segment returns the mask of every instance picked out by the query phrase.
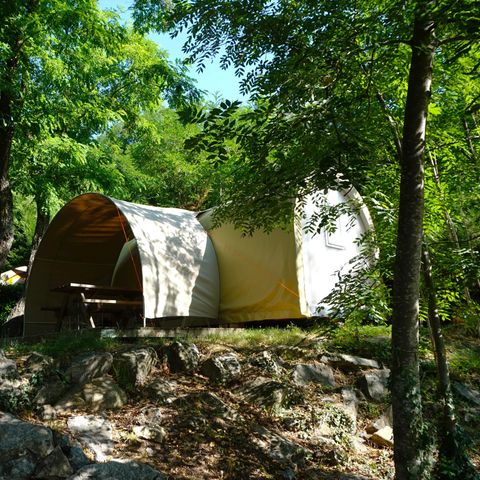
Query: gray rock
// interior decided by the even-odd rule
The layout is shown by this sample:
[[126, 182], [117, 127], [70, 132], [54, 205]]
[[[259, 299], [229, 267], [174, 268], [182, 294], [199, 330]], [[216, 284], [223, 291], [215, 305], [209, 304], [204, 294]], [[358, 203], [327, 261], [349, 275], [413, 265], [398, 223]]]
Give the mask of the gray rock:
[[65, 435], [54, 432], [54, 441], [62, 450], [69, 462], [74, 472], [81, 468], [92, 463], [88, 458], [84, 452], [79, 442]]
[[0, 381], [3, 379], [7, 379], [18, 378], [17, 366], [15, 361], [7, 358], [2, 350], [0, 350]]
[[35, 470], [35, 478], [43, 479], [48, 478], [67, 477], [73, 473], [73, 469], [68, 460], [59, 446], [57, 446], [50, 454], [39, 462]]
[[81, 415], [69, 418], [67, 422], [67, 426], [77, 440], [85, 447], [93, 452], [97, 461], [105, 461], [108, 455], [112, 453], [114, 448], [113, 437], [113, 425], [106, 418], [90, 415]]
[[383, 413], [382, 415], [369, 425], [367, 426], [366, 431], [371, 434], [387, 426], [392, 427], [393, 425], [393, 417], [392, 406], [389, 406]]
[[459, 382], [453, 382], [453, 387], [457, 392], [459, 394], [464, 398], [472, 403], [473, 403], [480, 406], [480, 392], [470, 388], [464, 384]]
[[250, 359], [250, 364], [259, 368], [263, 370], [268, 373], [275, 375], [279, 375], [282, 371], [282, 367], [280, 365], [278, 361], [270, 352], [265, 350], [259, 353]]
[[109, 372], [113, 363], [113, 356], [107, 352], [95, 352], [91, 353], [83, 354], [74, 358], [70, 367], [66, 370], [65, 375], [66, 379], [71, 383], [81, 385], [86, 383], [97, 377], [101, 377]]
[[392, 448], [394, 444], [393, 435], [393, 431], [390, 426], [386, 426], [381, 429], [377, 431], [369, 437], [369, 440], [376, 445], [379, 446]]
[[133, 349], [116, 354], [113, 361], [113, 368], [114, 376], [120, 385], [128, 389], [133, 389], [137, 386], [145, 384], [148, 378], [158, 361], [158, 357], [156, 351], [150, 347]]
[[48, 428], [31, 424], [20, 420], [11, 414], [0, 412], [0, 465], [1, 465], [11, 460], [15, 460], [31, 453], [38, 459], [45, 457], [54, 449], [52, 431]]
[[164, 417], [161, 409], [153, 407], [147, 406], [141, 409], [139, 415], [138, 413], [137, 422], [141, 425], [159, 426], [163, 421]]
[[373, 370], [365, 373], [357, 380], [356, 384], [363, 394], [369, 399], [378, 402], [384, 401], [387, 397], [389, 392], [388, 388], [388, 384], [390, 373], [390, 369], [383, 369], [381, 370]]
[[65, 393], [69, 389], [69, 384], [58, 375], [51, 375], [46, 381], [46, 382], [38, 391], [36, 395], [33, 400], [33, 403], [39, 407], [43, 405], [50, 404], [55, 404]]
[[38, 374], [42, 374], [46, 372], [54, 366], [54, 360], [52, 357], [36, 352], [32, 352], [26, 360], [25, 365], [26, 370], [31, 373]]
[[5, 462], [0, 463], [0, 480], [24, 480], [30, 478], [33, 474], [35, 470], [36, 463], [36, 459], [30, 454], [25, 455]]
[[145, 386], [145, 390], [149, 398], [154, 401], [161, 403], [168, 404], [173, 402], [176, 398], [175, 392], [177, 385], [176, 383], [165, 379], [161, 377], [157, 377], [151, 381]]
[[162, 473], [144, 464], [128, 460], [116, 460], [105, 463], [91, 465], [84, 467], [68, 478], [68, 480], [155, 480], [168, 480], [168, 477]]
[[233, 379], [239, 376], [241, 372], [241, 366], [239, 362], [238, 357], [235, 353], [229, 353], [209, 358], [201, 365], [201, 373], [213, 381], [219, 383], [223, 383]]
[[357, 425], [358, 405], [359, 402], [356, 394], [354, 390], [349, 388], [345, 388], [341, 390], [342, 399], [342, 403], [338, 405], [340, 409], [344, 411], [347, 416], [349, 416], [352, 422], [352, 433], [355, 433]]
[[39, 417], [43, 420], [53, 420], [57, 418], [57, 412], [53, 406], [48, 404], [41, 406], [38, 413]]
[[372, 369], [379, 369], [383, 367], [376, 360], [364, 358], [346, 354], [336, 354], [334, 355], [328, 355], [322, 356], [321, 361], [335, 366], [347, 370]]
[[87, 408], [91, 411], [97, 412], [103, 410], [119, 408], [123, 406], [127, 401], [127, 397], [125, 393], [116, 383], [112, 378], [106, 376], [93, 379], [91, 382], [84, 385], [67, 393], [54, 407], [57, 412], [65, 413], [77, 408]]
[[139, 438], [152, 441], [157, 443], [161, 443], [166, 439], [167, 434], [164, 428], [158, 426], [156, 427], [151, 427], [144, 425], [140, 426], [133, 426], [133, 433]]
[[271, 431], [260, 425], [254, 425], [253, 430], [254, 434], [252, 438], [253, 444], [267, 457], [275, 461], [282, 463], [287, 463], [300, 464], [304, 462], [305, 457], [307, 450], [299, 444], [295, 443], [276, 433]]
[[336, 386], [334, 375], [332, 368], [322, 363], [314, 363], [312, 364], [300, 364], [296, 365], [293, 374], [293, 382], [300, 386], [304, 386], [310, 383], [318, 383], [327, 386], [332, 387]]
[[200, 353], [196, 345], [176, 341], [166, 348], [166, 352], [168, 364], [170, 371], [175, 373], [182, 372], [192, 372], [197, 368], [200, 360]]
[[254, 380], [243, 385], [240, 391], [245, 400], [271, 410], [275, 411], [281, 409], [285, 404], [288, 398], [289, 389], [287, 385], [277, 381], [262, 377], [259, 377]]

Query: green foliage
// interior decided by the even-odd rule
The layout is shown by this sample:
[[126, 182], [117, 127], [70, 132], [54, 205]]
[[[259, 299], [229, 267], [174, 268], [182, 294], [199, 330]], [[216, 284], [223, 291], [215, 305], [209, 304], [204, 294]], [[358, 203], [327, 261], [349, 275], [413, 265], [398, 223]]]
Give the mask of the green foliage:
[[24, 291], [24, 285], [0, 285], [0, 326], [5, 323], [7, 319], [10, 312], [17, 302], [21, 297]]

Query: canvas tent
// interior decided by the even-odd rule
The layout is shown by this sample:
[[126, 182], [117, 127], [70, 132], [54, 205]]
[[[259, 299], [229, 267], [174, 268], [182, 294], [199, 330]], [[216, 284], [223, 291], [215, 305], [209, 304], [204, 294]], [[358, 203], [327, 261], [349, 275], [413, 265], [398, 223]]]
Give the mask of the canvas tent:
[[[212, 210], [198, 214], [184, 210], [140, 205], [117, 200], [98, 194], [86, 194], [73, 199], [54, 218], [38, 249], [27, 286], [25, 317], [25, 335], [32, 335], [55, 330], [58, 325], [58, 313], [65, 295], [55, 290], [61, 285], [74, 281], [83, 284], [108, 285], [141, 290], [143, 297], [143, 317], [151, 319], [171, 319], [180, 317], [206, 324], [235, 324], [260, 320], [310, 317], [317, 315], [318, 304], [333, 288], [338, 270], [348, 268], [348, 261], [359, 252], [355, 240], [372, 225], [365, 208], [352, 221], [345, 215], [338, 219], [336, 233], [309, 234], [304, 228], [315, 213], [315, 204], [312, 198], [307, 199], [302, 212], [286, 230], [276, 230], [268, 234], [258, 230], [251, 236], [244, 236], [229, 223], [213, 229]], [[327, 203], [334, 204], [346, 202], [357, 194], [329, 191]]]
[[[58, 286], [71, 282], [100, 285], [111, 285], [120, 282], [121, 286], [137, 288], [143, 291], [143, 315], [148, 318], [182, 317], [217, 318], [218, 310], [219, 281], [214, 249], [205, 231], [197, 220], [195, 213], [179, 209], [145, 206], [117, 200], [98, 194], [85, 194], [74, 199], [61, 209], [52, 221], [38, 249], [27, 285], [25, 316], [25, 336], [54, 331], [57, 327], [57, 319], [54, 310], [61, 308], [64, 294], [54, 291]], [[126, 256], [124, 245], [134, 239], [136, 245], [127, 253], [131, 262], [129, 275], [122, 273], [122, 260]]]
[[[337, 280], [337, 271], [346, 271], [350, 266], [348, 262], [360, 252], [356, 240], [372, 226], [368, 210], [362, 207], [352, 220], [346, 213], [337, 219], [335, 232], [308, 233], [305, 228], [317, 210], [313, 195], [306, 201], [288, 229], [278, 229], [268, 234], [258, 230], [250, 236], [244, 236], [229, 223], [213, 229], [212, 210], [199, 214], [199, 220], [208, 231], [216, 252], [220, 278], [219, 322], [231, 324], [270, 319], [302, 318], [328, 314], [328, 306], [323, 304], [323, 311], [318, 310], [322, 300], [333, 288]], [[360, 198], [352, 188], [349, 192], [329, 191], [326, 200], [330, 206]]]

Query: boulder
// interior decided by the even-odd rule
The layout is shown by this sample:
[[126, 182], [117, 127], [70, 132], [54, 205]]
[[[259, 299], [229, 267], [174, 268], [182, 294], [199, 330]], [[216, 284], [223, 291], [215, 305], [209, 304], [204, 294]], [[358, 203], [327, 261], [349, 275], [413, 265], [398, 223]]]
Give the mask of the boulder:
[[38, 391], [36, 395], [33, 399], [33, 404], [39, 407], [44, 405], [48, 405], [55, 404], [65, 393], [68, 389], [69, 385], [63, 378], [56, 374], [54, 374], [49, 376], [42, 387]]
[[228, 353], [207, 359], [201, 366], [201, 373], [210, 379], [211, 381], [219, 383], [224, 383], [239, 376], [241, 372], [241, 366], [239, 362], [238, 357], [235, 353]]
[[107, 352], [93, 352], [91, 353], [83, 354], [76, 357], [73, 360], [70, 367], [65, 371], [65, 377], [68, 382], [81, 385], [86, 383], [97, 377], [101, 377], [109, 372], [113, 363], [113, 355]]
[[0, 466], [11, 460], [15, 460], [30, 454], [34, 455], [37, 460], [45, 457], [52, 452], [54, 448], [52, 431], [46, 427], [40, 426], [25, 422], [8, 413], [0, 412]]
[[259, 368], [267, 373], [278, 375], [282, 373], [282, 368], [277, 359], [268, 351], [264, 350], [251, 358], [249, 362], [252, 365]]
[[127, 401], [127, 397], [125, 393], [115, 382], [111, 377], [106, 376], [93, 379], [92, 381], [66, 394], [54, 407], [58, 413], [65, 413], [71, 411], [72, 409], [85, 408], [95, 412], [110, 409], [114, 409], [122, 407]]
[[145, 386], [145, 390], [149, 398], [154, 401], [161, 403], [166, 404], [172, 403], [176, 398], [175, 391], [177, 384], [162, 377], [156, 377]]
[[383, 367], [376, 360], [364, 358], [346, 354], [336, 354], [334, 355], [326, 355], [321, 357], [320, 361], [324, 363], [328, 363], [336, 367], [349, 371], [353, 370], [370, 369], [380, 369]]
[[69, 480], [129, 480], [167, 480], [168, 477], [162, 473], [144, 464], [129, 460], [116, 460], [105, 463], [88, 465], [82, 468], [73, 475], [67, 478]]
[[[113, 437], [113, 425], [106, 418], [90, 415], [81, 415], [68, 418], [67, 425], [70, 431], [77, 440], [85, 447], [93, 452], [97, 461], [105, 461], [108, 455], [112, 453], [114, 448]], [[84, 477], [87, 478], [94, 478], [92, 477]]]
[[240, 392], [244, 399], [261, 407], [275, 411], [281, 409], [286, 403], [288, 399], [289, 387], [283, 383], [263, 377], [258, 377], [252, 381], [248, 382], [241, 387]]
[[73, 469], [68, 460], [59, 446], [57, 446], [50, 454], [42, 459], [37, 465], [35, 471], [35, 478], [43, 479], [50, 478], [67, 477], [73, 473]]
[[371, 434], [387, 426], [392, 427], [393, 425], [393, 417], [392, 406], [389, 406], [383, 413], [382, 415], [370, 424], [366, 428], [367, 433]]
[[140, 385], [144, 385], [158, 361], [158, 357], [156, 351], [150, 347], [138, 348], [122, 352], [116, 354], [113, 361], [113, 368], [114, 376], [119, 384], [123, 387], [131, 390]]
[[277, 433], [271, 431], [260, 425], [253, 425], [253, 431], [252, 442], [265, 456], [280, 463], [302, 464], [308, 451], [300, 445], [285, 438]]
[[465, 399], [476, 405], [480, 406], [480, 392], [470, 388], [464, 384], [459, 382], [453, 382], [452, 386], [458, 394], [462, 396]]
[[141, 409], [137, 417], [137, 421], [140, 425], [159, 426], [164, 421], [162, 410], [154, 407], [146, 406]]
[[390, 426], [386, 426], [381, 429], [377, 431], [369, 437], [369, 440], [377, 446], [393, 448], [394, 443], [393, 440], [393, 431]]
[[158, 426], [156, 427], [151, 427], [144, 425], [140, 426], [133, 426], [133, 433], [139, 438], [152, 441], [157, 443], [161, 443], [166, 439], [167, 434], [164, 428]]
[[54, 360], [52, 357], [36, 352], [32, 352], [26, 360], [25, 364], [25, 368], [29, 373], [36, 374], [43, 374], [51, 369], [54, 365]]
[[65, 435], [63, 435], [57, 432], [54, 432], [54, 439], [55, 443], [59, 446], [69, 462], [74, 472], [81, 468], [85, 466], [90, 464], [91, 462], [86, 455], [83, 450], [79, 442]]
[[384, 401], [387, 397], [389, 392], [388, 385], [390, 374], [390, 369], [383, 369], [381, 370], [372, 370], [363, 374], [357, 381], [356, 383], [361, 392], [369, 399], [378, 402]]
[[332, 368], [322, 363], [314, 363], [312, 364], [299, 364], [295, 366], [293, 373], [293, 382], [300, 386], [304, 386], [310, 383], [318, 383], [325, 386], [334, 387], [336, 386], [334, 375]]
[[28, 453], [20, 457], [4, 462], [0, 464], [0, 480], [23, 480], [31, 478], [35, 470], [36, 464], [36, 460], [32, 454]]
[[200, 359], [200, 353], [196, 345], [184, 342], [175, 341], [169, 346], [165, 348], [165, 353], [167, 357], [168, 366], [171, 372], [175, 373], [184, 372], [192, 372], [198, 367]]
[[5, 379], [9, 379], [18, 378], [18, 374], [16, 362], [14, 360], [7, 358], [2, 350], [0, 350], [0, 382]]

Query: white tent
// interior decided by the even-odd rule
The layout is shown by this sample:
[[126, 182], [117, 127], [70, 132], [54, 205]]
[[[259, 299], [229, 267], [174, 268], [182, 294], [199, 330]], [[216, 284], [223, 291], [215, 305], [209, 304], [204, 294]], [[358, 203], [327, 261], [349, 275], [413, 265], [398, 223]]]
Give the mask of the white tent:
[[143, 315], [147, 318], [184, 317], [217, 318], [218, 310], [219, 281], [214, 249], [205, 231], [197, 220], [194, 212], [171, 208], [159, 208], [129, 203], [97, 194], [86, 194], [73, 199], [55, 216], [38, 249], [27, 286], [25, 314], [25, 335], [31, 335], [56, 330], [58, 320], [53, 310], [61, 308], [65, 294], [53, 290], [68, 283], [103, 285], [118, 285], [114, 278], [126, 277], [118, 274], [118, 268], [125, 256], [124, 245], [135, 238], [138, 253], [134, 251], [130, 254], [133, 266], [129, 284], [122, 283], [122, 287], [136, 288], [143, 291]]
[[[161, 325], [172, 324], [171, 318], [187, 318], [185, 324], [235, 324], [260, 320], [298, 318], [316, 316], [318, 305], [334, 286], [337, 271], [348, 269], [350, 260], [360, 252], [355, 240], [372, 225], [365, 207], [352, 221], [346, 214], [337, 219], [337, 230], [332, 234], [322, 231], [317, 234], [306, 233], [305, 227], [316, 213], [314, 199], [307, 199], [301, 214], [296, 216], [289, 229], [268, 233], [257, 231], [251, 236], [244, 236], [229, 223], [212, 229], [212, 210], [198, 214], [184, 210], [144, 206], [117, 200], [98, 194], [86, 194], [73, 199], [54, 218], [39, 247], [27, 285], [25, 316], [25, 335], [31, 335], [53, 331], [58, 328], [59, 316], [65, 296], [58, 287], [71, 283], [110, 286], [114, 288], [135, 289], [143, 296], [143, 317], [150, 319], [165, 319]], [[352, 190], [347, 194], [330, 190], [326, 199], [332, 205], [349, 201], [358, 194]]]
[[[268, 319], [283, 319], [309, 317], [328, 314], [328, 306], [323, 304], [323, 311], [318, 310], [323, 298], [331, 292], [337, 280], [337, 271], [345, 272], [350, 268], [349, 261], [360, 253], [356, 240], [372, 226], [368, 210], [364, 207], [352, 218], [345, 213], [337, 219], [335, 232], [308, 233], [305, 228], [315, 214], [317, 208], [313, 196], [308, 198], [288, 229], [284, 230], [277, 229], [268, 234], [258, 229], [252, 236], [244, 236], [230, 224], [224, 224], [217, 228], [213, 228], [212, 210], [199, 214], [199, 220], [208, 231], [216, 251], [220, 277], [220, 296], [219, 319], [221, 323], [233, 324]], [[329, 191], [326, 200], [330, 206], [360, 198], [356, 190], [352, 189], [347, 192]]]

